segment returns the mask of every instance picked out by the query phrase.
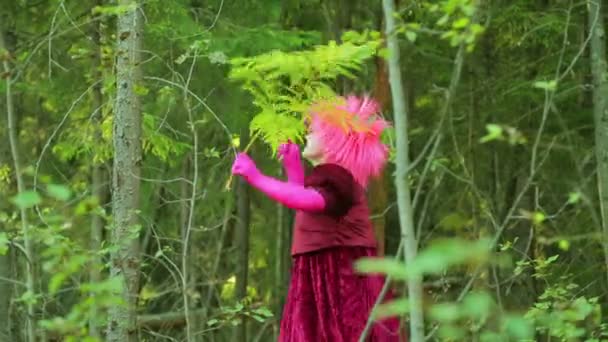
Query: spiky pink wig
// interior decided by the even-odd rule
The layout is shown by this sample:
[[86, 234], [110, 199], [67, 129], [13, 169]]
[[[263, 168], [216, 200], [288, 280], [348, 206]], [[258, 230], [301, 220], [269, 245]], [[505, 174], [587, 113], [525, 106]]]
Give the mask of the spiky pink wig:
[[309, 130], [319, 141], [323, 151], [324, 162], [337, 164], [350, 171], [354, 177], [361, 185], [367, 186], [369, 178], [378, 176], [382, 170], [388, 158], [388, 147], [381, 142], [381, 132], [390, 125], [378, 115], [380, 108], [378, 103], [374, 99], [367, 97], [360, 98], [352, 95], [346, 98], [338, 97], [337, 101], [321, 102], [313, 105], [310, 112]]

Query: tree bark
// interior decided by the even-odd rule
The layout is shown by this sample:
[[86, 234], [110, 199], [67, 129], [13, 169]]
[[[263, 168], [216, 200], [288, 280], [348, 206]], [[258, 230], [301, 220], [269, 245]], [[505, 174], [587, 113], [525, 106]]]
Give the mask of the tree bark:
[[[3, 279], [10, 279], [10, 261], [9, 254], [4, 255], [0, 255], [0, 322], [4, 322], [0, 326], [0, 341], [11, 341], [10, 330], [10, 325], [8, 324], [10, 321], [10, 312], [9, 310], [11, 294], [12, 294], [10, 283]], [[0, 163], [2, 162], [0, 159]]]
[[140, 177], [140, 166], [142, 158], [141, 141], [141, 105], [135, 90], [141, 79], [139, 70], [142, 23], [141, 8], [136, 0], [120, 0], [118, 5], [129, 6], [128, 10], [118, 16], [117, 39], [116, 86], [117, 90], [113, 124], [114, 159], [112, 188], [113, 199], [112, 206], [114, 217], [112, 232], [112, 244], [114, 248], [111, 253], [111, 266], [110, 273], [112, 277], [121, 277], [123, 282], [121, 295], [126, 305], [111, 307], [107, 335], [107, 341], [138, 341], [136, 308], [139, 285], [139, 263], [138, 238], [139, 232], [137, 212], [139, 207]]
[[[97, 82], [92, 89], [92, 108], [93, 114], [92, 119], [94, 127], [94, 138], [98, 147], [102, 140], [101, 133], [102, 111], [103, 100], [101, 79], [103, 78], [102, 72], [101, 53], [101, 21], [97, 21], [92, 30], [92, 37], [94, 45], [93, 67], [95, 68], [93, 82]], [[97, 252], [101, 250], [104, 223], [102, 217], [94, 212], [91, 218], [90, 246], [93, 256], [89, 273], [90, 282], [96, 283], [101, 281], [101, 270], [103, 266], [103, 261], [101, 257]], [[99, 206], [103, 205], [105, 192], [103, 164], [93, 161], [92, 168], [91, 193], [99, 202]], [[100, 338], [99, 328], [96, 319], [99, 314], [94, 301], [90, 312], [89, 329], [90, 336]], [[93, 0], [93, 6], [102, 6], [103, 0]]]
[[[237, 198], [237, 228], [236, 245], [238, 252], [236, 263], [236, 271], [235, 298], [238, 301], [244, 300], [247, 294], [248, 272], [249, 250], [249, 235], [250, 213], [250, 199], [249, 186], [243, 178], [239, 177], [237, 184], [237, 190], [236, 194]], [[235, 329], [233, 341], [238, 342], [243, 342], [247, 341], [247, 336], [246, 319], [244, 316], [241, 322]], [[243, 149], [247, 145], [249, 138], [248, 126], [242, 130], [240, 145]]]
[[[10, 269], [10, 252], [4, 255], [0, 255], [0, 322], [5, 322], [0, 325], [0, 341], [12, 341], [10, 331], [10, 301], [12, 294], [12, 288], [11, 284], [7, 279], [11, 279], [12, 277]], [[7, 124], [5, 116], [0, 116], [0, 168], [10, 164], [10, 150], [8, 144], [6, 142], [8, 138], [7, 134]], [[0, 212], [8, 209], [7, 201], [0, 201]], [[8, 198], [8, 191], [2, 191], [0, 194], [0, 198]], [[0, 228], [0, 232], [5, 232], [7, 231], [6, 227]], [[0, 56], [2, 56], [2, 45], [0, 45]], [[0, 44], [2, 44], [2, 37], [0, 37]], [[0, 31], [0, 35], [2, 35], [3, 31]], [[2, 188], [0, 185], [0, 191]]]
[[608, 266], [608, 155], [608, 68], [606, 58], [606, 39], [603, 16], [604, 7], [607, 5], [600, 0], [587, 0], [590, 41], [591, 69], [593, 84], [593, 108], [595, 128], [595, 148], [597, 163], [597, 180], [600, 203], [600, 209], [602, 224], [603, 240], [603, 247], [606, 266]]
[[[401, 238], [403, 239], [406, 264], [411, 264], [416, 257], [418, 245], [413, 220], [410, 190], [407, 180], [407, 175], [410, 163], [409, 158], [407, 110], [400, 69], [400, 52], [395, 30], [394, 10], [394, 0], [383, 0], [383, 10], [385, 18], [385, 31], [389, 53], [388, 61], [389, 81], [391, 88], [396, 133], [397, 159], [395, 180], [401, 230]], [[421, 276], [414, 276], [408, 279], [408, 291], [410, 303], [410, 341], [415, 342], [424, 342], [423, 288]]]
[[[386, 174], [386, 170], [383, 170], [379, 177], [371, 181], [369, 187], [368, 195], [370, 206], [370, 211], [372, 214], [372, 221], [377, 242], [377, 252], [378, 256], [384, 256], [385, 252], [386, 234], [386, 214], [388, 202], [388, 197], [387, 190], [388, 184]], [[374, 83], [373, 97], [377, 100], [381, 107], [387, 109], [390, 105], [390, 87], [387, 70], [387, 66], [385, 58], [377, 57], [375, 62], [376, 66], [376, 73]]]
[[[21, 172], [21, 166], [20, 155], [18, 149], [18, 136], [14, 106], [13, 104], [11, 68], [9, 62], [9, 54], [4, 41], [4, 31], [0, 32], [0, 60], [2, 60], [5, 75], [6, 91], [6, 104], [9, 142], [12, 158], [18, 193], [25, 192], [25, 186]], [[20, 213], [21, 227], [23, 235], [25, 249], [26, 267], [26, 291], [33, 296], [35, 292], [35, 286], [34, 249], [30, 234], [27, 212], [25, 208], [21, 208]], [[26, 332], [28, 341], [32, 342], [36, 342], [35, 326], [36, 328], [35, 309], [35, 304], [31, 301], [27, 302]]]

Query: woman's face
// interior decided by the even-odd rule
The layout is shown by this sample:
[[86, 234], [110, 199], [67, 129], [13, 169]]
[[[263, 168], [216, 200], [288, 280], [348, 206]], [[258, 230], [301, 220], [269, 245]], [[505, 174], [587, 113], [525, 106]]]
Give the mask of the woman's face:
[[306, 138], [307, 138], [307, 144], [302, 152], [302, 156], [307, 159], [313, 164], [318, 164], [322, 162], [323, 157], [322, 148], [319, 140], [317, 136], [311, 133], [309, 133]]

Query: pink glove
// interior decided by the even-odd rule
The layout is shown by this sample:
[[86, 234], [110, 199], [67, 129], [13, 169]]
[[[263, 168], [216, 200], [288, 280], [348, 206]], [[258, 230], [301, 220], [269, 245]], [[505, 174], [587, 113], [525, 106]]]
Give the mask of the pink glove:
[[251, 178], [253, 178], [261, 174], [256, 165], [254, 161], [245, 153], [239, 153], [235, 159], [233, 163], [232, 170], [232, 174], [239, 175], [249, 182]]
[[282, 163], [289, 182], [304, 185], [304, 169], [301, 158], [301, 153], [298, 145], [288, 141], [288, 143], [283, 144], [279, 147], [278, 152], [278, 157]]
[[251, 185], [264, 193], [272, 199], [292, 209], [313, 212], [320, 212], [324, 210], [326, 205], [324, 197], [314, 189], [306, 188], [301, 184], [280, 181], [274, 178], [263, 175], [257, 168], [254, 161], [245, 153], [240, 153], [235, 160], [232, 169], [232, 173], [241, 176], [247, 180]]

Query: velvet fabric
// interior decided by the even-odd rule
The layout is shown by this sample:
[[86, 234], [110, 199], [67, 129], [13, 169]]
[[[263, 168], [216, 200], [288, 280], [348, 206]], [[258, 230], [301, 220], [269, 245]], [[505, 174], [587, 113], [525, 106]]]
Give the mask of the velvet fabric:
[[[345, 246], [324, 249], [294, 256], [293, 260], [290, 285], [281, 323], [279, 342], [357, 342], [366, 324], [371, 310], [384, 284], [383, 278], [379, 276], [370, 276], [356, 273], [353, 267], [354, 261], [362, 257], [376, 256], [375, 248]], [[374, 323], [367, 342], [402, 342], [407, 340], [399, 335], [399, 321], [396, 317]]]
[[315, 167], [310, 174], [306, 176], [304, 185], [307, 188], [316, 190], [324, 198], [325, 206], [322, 212], [297, 211], [295, 216], [294, 233], [292, 245], [292, 255], [311, 252], [331, 247], [346, 246], [376, 247], [377, 243], [374, 234], [372, 224], [369, 218], [369, 211], [364, 188], [357, 182], [349, 171], [336, 164], [322, 164]]

